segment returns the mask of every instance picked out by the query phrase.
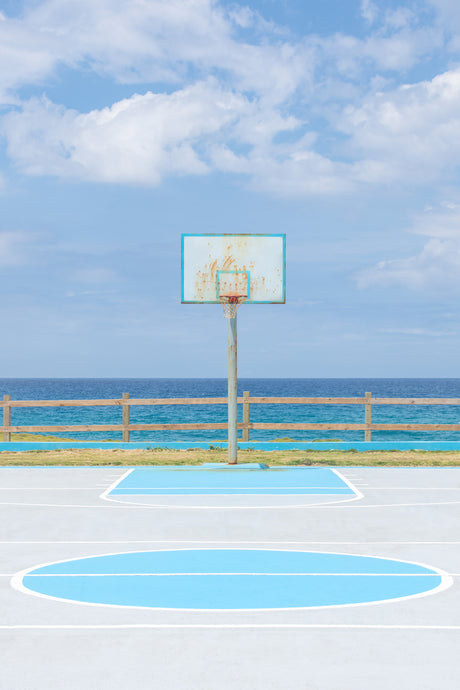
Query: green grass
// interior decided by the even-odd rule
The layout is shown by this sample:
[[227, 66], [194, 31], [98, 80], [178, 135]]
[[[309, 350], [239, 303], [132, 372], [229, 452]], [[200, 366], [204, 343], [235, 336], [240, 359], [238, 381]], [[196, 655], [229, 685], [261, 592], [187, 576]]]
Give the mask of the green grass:
[[[119, 466], [200, 465], [206, 462], [227, 462], [227, 450], [219, 448], [207, 450], [192, 448], [184, 450], [163, 448], [141, 449], [78, 449], [69, 449], [17, 451], [0, 451], [0, 466], [62, 465], [67, 466]], [[273, 466], [368, 466], [379, 467], [394, 466], [431, 467], [460, 467], [460, 451], [424, 451], [418, 450], [400, 451], [394, 450], [388, 451], [326, 450], [285, 450], [265, 451], [251, 449], [238, 451], [238, 462], [258, 462]], [[52, 436], [28, 433], [11, 433], [11, 441], [70, 442], [76, 440]], [[285, 437], [276, 441], [291, 442], [295, 440]]]
[[70, 442], [75, 441], [75, 439], [65, 438], [48, 435], [48, 436], [36, 433], [11, 433], [11, 441], [20, 442]]
[[[67, 466], [121, 466], [200, 465], [206, 462], [227, 462], [227, 449], [202, 450], [194, 448], [184, 450], [172, 449], [102, 449], [69, 449], [18, 451], [0, 451], [0, 466], [62, 465]], [[238, 462], [260, 462], [272, 466], [357, 466], [390, 467], [401, 466], [424, 467], [460, 467], [460, 451], [389, 451], [323, 450], [287, 450], [263, 451], [253, 449], [238, 451]], [[51, 437], [42, 437], [49, 441]]]

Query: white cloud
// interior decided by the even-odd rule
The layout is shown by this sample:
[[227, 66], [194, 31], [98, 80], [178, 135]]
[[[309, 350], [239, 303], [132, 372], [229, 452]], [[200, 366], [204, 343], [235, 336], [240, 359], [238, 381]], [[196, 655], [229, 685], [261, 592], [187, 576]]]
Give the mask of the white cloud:
[[[216, 0], [97, 0], [43, 0], [26, 6], [20, 18], [5, 18], [0, 24], [0, 92], [6, 93], [23, 84], [39, 84], [53, 76], [61, 64], [76, 69], [91, 69], [103, 76], [125, 83], [166, 82], [177, 86], [189, 82], [191, 69], [196, 78], [203, 79], [220, 71], [222, 79], [229, 80], [234, 88], [254, 91], [278, 102], [287, 98], [299, 88], [311, 93], [315, 71], [317, 84], [323, 86], [325, 75], [339, 74], [348, 81], [358, 76], [362, 79], [365, 71], [406, 69], [439, 45], [440, 33], [433, 27], [418, 27], [410, 12], [404, 8], [380, 14], [384, 19], [384, 31], [381, 26], [364, 39], [342, 35], [320, 37], [312, 34], [300, 39], [289, 38], [280, 27], [268, 22], [250, 7], [235, 4], [228, 7]], [[361, 10], [369, 21], [378, 15], [373, 2], [364, 1]]]
[[[93, 267], [87, 268], [80, 269], [75, 272], [74, 277], [79, 282], [91, 284], [102, 284], [111, 283], [117, 281], [118, 279], [116, 272], [111, 269], [104, 267]], [[93, 294], [93, 291], [86, 291], [86, 294]]]
[[115, 103], [112, 107], [83, 114], [56, 105], [44, 98], [30, 100], [22, 110], [4, 116], [3, 130], [8, 142], [8, 153], [24, 173], [31, 175], [53, 175], [106, 182], [151, 185], [158, 185], [165, 176], [205, 174], [212, 170], [240, 173], [247, 176], [254, 187], [283, 195], [297, 195], [343, 191], [350, 189], [349, 166], [331, 161], [313, 150], [316, 134], [309, 132], [288, 145], [275, 143], [276, 135], [285, 132], [295, 132], [301, 123], [292, 116], [285, 117], [263, 100], [250, 100], [241, 94], [223, 90], [212, 79], [169, 94], [143, 94]]
[[350, 175], [350, 166], [342, 163], [332, 161], [308, 148], [295, 145], [284, 151], [283, 157], [276, 156], [276, 151], [272, 158], [254, 155], [251, 158], [250, 170], [252, 175], [251, 186], [256, 189], [270, 192], [276, 195], [297, 197], [302, 196], [340, 194], [354, 190], [354, 185]]
[[10, 90], [22, 86], [23, 84], [40, 82], [45, 76], [50, 74], [56, 64], [56, 60], [51, 49], [46, 46], [42, 36], [34, 34], [18, 20], [9, 20], [0, 21], [0, 103], [17, 103], [17, 98], [11, 94]]
[[446, 34], [450, 39], [448, 46], [449, 49], [454, 52], [458, 52], [460, 48], [460, 5], [457, 0], [428, 0], [428, 5], [434, 9], [437, 22], [442, 26]]
[[448, 175], [457, 172], [460, 150], [460, 69], [454, 69], [437, 76], [433, 80], [402, 86], [394, 91], [369, 96], [360, 107], [348, 106], [336, 125], [351, 138], [347, 149], [355, 156], [361, 154], [361, 160], [356, 167], [357, 179], [366, 180], [369, 175], [382, 182], [400, 180], [407, 184], [423, 184], [444, 174]]
[[[35, 54], [38, 74], [47, 74], [60, 63], [74, 66], [85, 63], [102, 74], [108, 74], [120, 81], [132, 82], [137, 80], [177, 78], [181, 71], [180, 61], [194, 48], [201, 54], [205, 53], [213, 41], [223, 41], [228, 33], [228, 26], [223, 15], [211, 0], [158, 0], [127, 2], [123, 0], [78, 0], [45, 0], [26, 7], [22, 19], [9, 19], [0, 26], [3, 38], [8, 39], [20, 48], [24, 56]], [[182, 46], [183, 55], [177, 55], [177, 64], [167, 66], [168, 54], [172, 48]], [[28, 69], [14, 76], [22, 83], [29, 78]]]
[[417, 290], [460, 292], [460, 207], [455, 204], [449, 204], [437, 212], [429, 211], [416, 218], [410, 231], [417, 234], [431, 236], [419, 253], [406, 258], [381, 261], [376, 265], [361, 272], [356, 278], [358, 286], [363, 288], [372, 285], [382, 286], [386, 287], [395, 285]]
[[339, 33], [319, 39], [314, 42], [319, 54], [316, 57], [318, 77], [321, 70], [324, 80], [324, 71], [331, 76], [335, 73], [340, 76], [343, 81], [357, 81], [362, 89], [375, 76], [376, 70], [396, 74], [407, 71], [427, 56], [432, 54], [443, 45], [442, 31], [436, 26], [418, 26], [416, 22], [412, 23], [412, 14], [391, 15], [387, 13], [382, 26], [377, 27], [362, 39], [348, 34]]
[[361, 13], [363, 17], [369, 24], [373, 24], [379, 14], [379, 8], [375, 3], [370, 0], [361, 0]]
[[383, 328], [379, 329], [380, 334], [381, 333], [401, 335], [419, 336], [438, 337], [443, 337], [457, 335], [454, 331], [431, 330], [424, 328]]
[[[79, 113], [54, 104], [47, 99], [32, 99], [3, 118], [3, 131], [8, 143], [8, 153], [24, 173], [32, 175], [52, 175], [118, 183], [158, 185], [165, 176], [206, 174], [214, 169], [248, 175], [253, 187], [284, 195], [303, 195], [349, 191], [365, 185], [399, 182], [405, 185], [424, 185], [443, 176], [447, 180], [457, 174], [460, 155], [460, 69], [451, 70], [428, 81], [367, 96], [360, 106], [347, 106], [335, 119], [335, 127], [347, 137], [336, 151], [336, 156], [320, 153], [321, 140], [314, 131], [301, 132], [306, 124], [263, 96], [251, 98], [243, 92], [222, 87], [214, 77], [170, 93], [137, 94], [101, 110]], [[290, 143], [279, 143], [277, 136], [292, 132]], [[340, 148], [349, 160], [339, 160]]]
[[4, 118], [3, 129], [8, 141], [9, 154], [25, 173], [35, 175], [52, 174], [102, 181], [156, 185], [167, 174], [202, 174], [208, 171], [208, 164], [194, 147], [233, 121], [249, 107], [248, 101], [242, 97], [222, 90], [212, 80], [169, 94], [153, 94], [137, 95], [116, 103], [112, 107], [81, 114], [55, 105], [46, 99], [32, 99], [21, 112], [11, 113]]
[[429, 236], [435, 238], [460, 240], [460, 204], [450, 201], [445, 201], [440, 204], [438, 208], [432, 206], [425, 209], [424, 213], [417, 215], [414, 220], [410, 229], [411, 233]]
[[[277, 28], [248, 8], [234, 6], [227, 12], [221, 4], [212, 0], [156, 0], [128, 2], [124, 0], [78, 0], [44, 0], [27, 7], [21, 19], [7, 19], [0, 23], [0, 93], [28, 83], [36, 84], [52, 76], [61, 64], [76, 69], [84, 68], [123, 83], [154, 82], [162, 81], [178, 85], [189, 81], [190, 68], [203, 79], [219, 70], [241, 88], [263, 92], [269, 98], [285, 98], [312, 73], [312, 53], [303, 42], [292, 44], [285, 39], [281, 41]], [[240, 30], [252, 27], [263, 35], [252, 42], [238, 35]], [[265, 35], [276, 35], [274, 42], [265, 40]]]
[[[430, 81], [377, 93], [376, 87], [388, 89], [387, 78], [375, 73], [408, 69], [438, 46], [441, 35], [436, 27], [418, 27], [415, 13], [403, 7], [384, 11], [368, 0], [361, 2], [362, 14], [372, 26], [365, 39], [339, 34], [323, 37], [308, 35], [301, 40], [288, 39], [250, 7], [237, 5], [227, 7], [215, 0], [78, 0], [43, 0], [26, 6], [21, 18], [0, 20], [0, 95], [15, 105], [0, 125], [6, 138], [10, 157], [25, 174], [58, 176], [115, 183], [158, 185], [165, 176], [206, 174], [214, 169], [246, 175], [252, 187], [283, 195], [348, 192], [359, 187], [397, 181], [418, 184], [456, 170], [460, 144], [460, 71], [452, 70]], [[93, 70], [111, 80], [128, 83], [164, 80], [174, 91], [137, 94], [101, 109], [78, 112], [53, 103], [46, 97], [20, 102], [13, 88], [29, 83], [36, 85], [54, 75], [59, 65]], [[329, 117], [333, 125], [324, 143], [312, 126], [305, 130], [312, 117]], [[289, 144], [280, 144], [279, 134], [292, 133]], [[342, 102], [352, 103], [343, 111]]]
[[0, 266], [6, 267], [13, 266], [19, 266], [27, 263], [29, 259], [30, 247], [34, 237], [29, 233], [24, 231], [19, 230], [17, 231], [6, 231], [0, 232]]
[[349, 191], [353, 185], [350, 165], [334, 162], [314, 151], [315, 135], [312, 131], [288, 144], [279, 144], [275, 141], [278, 134], [298, 130], [300, 123], [292, 117], [283, 118], [280, 113], [262, 101], [251, 101], [240, 94], [221, 90], [215, 81], [211, 80], [170, 94], [154, 94], [136, 95], [115, 104], [111, 107], [82, 114], [59, 107], [45, 99], [32, 99], [21, 112], [12, 113], [4, 118], [3, 129], [8, 142], [8, 153], [24, 173], [31, 175], [53, 175], [106, 182], [155, 186], [168, 176], [205, 174], [214, 170], [244, 174], [254, 188], [290, 196]]

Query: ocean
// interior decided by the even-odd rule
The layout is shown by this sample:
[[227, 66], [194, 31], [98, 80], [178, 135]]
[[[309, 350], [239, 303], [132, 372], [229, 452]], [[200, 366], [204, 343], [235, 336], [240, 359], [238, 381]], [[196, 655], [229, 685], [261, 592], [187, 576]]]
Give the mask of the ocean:
[[[0, 382], [0, 399], [7, 393], [14, 399], [87, 399], [120, 398], [125, 391], [133, 398], [226, 397], [227, 379], [188, 379], [168, 378], [144, 379], [122, 378], [57, 378], [2, 378]], [[238, 396], [247, 390], [253, 396], [288, 397], [363, 397], [368, 390], [375, 397], [436, 397], [460, 398], [460, 379], [369, 379], [347, 378], [285, 379], [281, 378], [261, 379], [240, 378], [238, 384]], [[251, 405], [251, 422], [323, 422], [364, 423], [364, 407], [360, 405]], [[121, 409], [117, 407], [100, 407], [70, 408], [11, 408], [11, 425], [121, 424]], [[131, 423], [165, 423], [226, 422], [226, 405], [183, 406], [132, 406], [130, 416]], [[399, 406], [375, 406], [372, 410], [372, 421], [383, 423], [460, 423], [460, 408], [456, 406]], [[345, 441], [364, 441], [364, 431], [290, 431], [251, 430], [250, 440], [265, 441], [288, 437], [295, 440], [338, 439]], [[226, 432], [221, 430], [203, 431], [134, 431], [129, 435], [132, 441], [211, 441], [225, 440]], [[460, 432], [417, 432], [373, 431], [372, 441], [452, 440], [460, 441]], [[121, 431], [104, 432], [68, 432], [52, 435], [80, 440], [121, 440]], [[239, 421], [242, 421], [242, 405], [238, 405]]]

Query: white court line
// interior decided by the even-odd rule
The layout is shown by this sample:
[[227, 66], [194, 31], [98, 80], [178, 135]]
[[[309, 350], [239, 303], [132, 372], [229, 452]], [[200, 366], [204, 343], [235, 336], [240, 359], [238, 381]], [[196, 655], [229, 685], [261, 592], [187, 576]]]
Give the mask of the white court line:
[[[89, 509], [132, 509], [137, 508], [165, 510], [261, 510], [320, 509], [327, 507], [334, 509], [350, 509], [355, 510], [360, 509], [414, 507], [460, 505], [460, 501], [444, 501], [405, 503], [351, 505], [337, 505], [344, 503], [358, 500], [358, 498], [347, 499], [340, 501], [330, 501], [310, 504], [306, 503], [300, 504], [268, 505], [257, 505], [253, 506], [247, 505], [240, 506], [198, 505], [150, 504], [131, 501], [128, 502], [108, 498], [104, 499], [119, 505], [56, 504], [44, 503], [9, 502], [1, 501], [0, 505], [28, 507], [46, 507]], [[219, 499], [224, 495], [218, 494]], [[205, 496], [212, 496], [210, 493]], [[291, 496], [296, 494], [286, 494]]]
[[[333, 506], [335, 509], [344, 508], [364, 509], [369, 508], [384, 508], [407, 507], [439, 506], [454, 505], [459, 505], [460, 501], [438, 501], [436, 502], [427, 502], [405, 503], [376, 504], [369, 504], [354, 506], [343, 506], [339, 505]], [[327, 504], [319, 504], [317, 505], [305, 506], [310, 508], [317, 507], [321, 507]]]
[[460, 625], [432, 625], [364, 624], [284, 624], [277, 623], [259, 624], [240, 624], [104, 624], [74, 625], [58, 624], [54, 625], [36, 624], [0, 625], [0, 630], [71, 630], [75, 629], [90, 630], [161, 629], [362, 629], [385, 630], [460, 630]]
[[[335, 473], [357, 494], [352, 498], [310, 504], [306, 503], [298, 504], [242, 506], [235, 505], [231, 506], [189, 505], [159, 504], [148, 504], [139, 502], [119, 500], [106, 496], [121, 481], [137, 468], [132, 467], [118, 478], [98, 497], [106, 501], [117, 505], [91, 505], [12, 502], [0, 502], [0, 505], [5, 505], [27, 507], [48, 507], [88, 509], [115, 508], [137, 508], [141, 507], [146, 509], [193, 510], [257, 510], [316, 509], [330, 506], [336, 509], [358, 509], [414, 507], [459, 505], [460, 501], [439, 501], [406, 503], [344, 505], [364, 498], [363, 494], [343, 475], [337, 469], [329, 468]], [[213, 495], [207, 493], [208, 497]], [[222, 495], [218, 495], [220, 499]]]
[[[161, 487], [128, 487], [122, 490], [158, 490], [162, 491], [169, 490], [188, 490], [193, 491], [199, 489], [213, 489], [218, 490], [222, 489], [235, 490], [242, 489], [246, 490], [257, 489], [281, 490], [286, 489], [304, 489], [345, 490], [345, 487], [323, 486], [300, 486], [265, 486], [259, 487], [255, 486], [245, 487], [230, 487], [226, 486], [208, 487], [191, 487], [183, 486]], [[89, 487], [35, 487], [0, 487], [0, 491], [14, 490], [34, 491], [65, 490], [69, 491], [80, 490], [92, 491], [98, 488], [106, 488], [106, 485]]]
[[[366, 576], [373, 577], [391, 576], [406, 577], [427, 577], [440, 576], [438, 572], [428, 573], [330, 573], [326, 572], [284, 573], [246, 572], [196, 572], [188, 573], [184, 572], [156, 573], [151, 572], [131, 573], [32, 573], [27, 573], [27, 577], [135, 577], [148, 576], [152, 577], [179, 576], [265, 576], [310, 576], [319, 576], [362, 577]], [[17, 573], [0, 573], [0, 577], [14, 577]], [[446, 573], [449, 577], [460, 577], [458, 573]]]
[[228, 540], [221, 539], [209, 540], [188, 540], [184, 539], [156, 540], [127, 540], [18, 540], [0, 541], [0, 544], [12, 545], [25, 544], [116, 544], [272, 544], [281, 546], [286, 544], [311, 545], [459, 545], [460, 541], [352, 541], [323, 541], [301, 540]]
[[[364, 495], [355, 488], [355, 491], [358, 495], [352, 498], [332, 501], [324, 501], [317, 503], [307, 504], [261, 505], [253, 506], [247, 505], [241, 506], [235, 505], [231, 506], [209, 505], [178, 505], [157, 503], [153, 504], [131, 501], [124, 501], [111, 498], [104, 499], [125, 506], [135, 506], [153, 509], [190, 510], [256, 510], [260, 509], [269, 510], [292, 509], [323, 509], [330, 506], [334, 509], [350, 509], [354, 510], [359, 509], [384, 508], [433, 506], [460, 505], [460, 501], [436, 501], [426, 502], [404, 503], [377, 504], [341, 505], [363, 499]], [[215, 496], [221, 498], [223, 494], [207, 494], [208, 497]], [[286, 494], [286, 496], [292, 496], [297, 494]]]
[[111, 492], [119, 483], [127, 477], [133, 472], [135, 468], [131, 468], [125, 472], [121, 475], [118, 475], [116, 479], [111, 483], [99, 497], [100, 498], [106, 500], [111, 500], [107, 498], [107, 494]]
[[[31, 507], [43, 507], [72, 508], [76, 508], [80, 509], [84, 508], [89, 509], [112, 509], [124, 507], [127, 508], [135, 507], [142, 504], [125, 503], [121, 502], [124, 505], [112, 506], [103, 505], [73, 504], [61, 504], [39, 503], [15, 502], [7, 502], [1, 501], [0, 505], [12, 506]], [[148, 505], [144, 507], [156, 507], [154, 506], [148, 506]]]
[[344, 475], [336, 469], [331, 468], [333, 473], [342, 481], [346, 484], [351, 491], [355, 494], [355, 497], [351, 499], [345, 500], [343, 502], [355, 501], [363, 499], [364, 497], [363, 493]]

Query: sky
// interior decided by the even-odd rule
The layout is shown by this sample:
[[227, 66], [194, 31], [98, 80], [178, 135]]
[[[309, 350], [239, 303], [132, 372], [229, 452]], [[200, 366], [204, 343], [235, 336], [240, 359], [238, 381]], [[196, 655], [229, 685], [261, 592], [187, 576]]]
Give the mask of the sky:
[[181, 233], [287, 233], [286, 305], [244, 305], [238, 313], [239, 377], [459, 377], [460, 217], [460, 5], [457, 0], [254, 0], [248, 3], [203, 0], [0, 0], [0, 377], [226, 377], [228, 328], [219, 305], [181, 305]]

